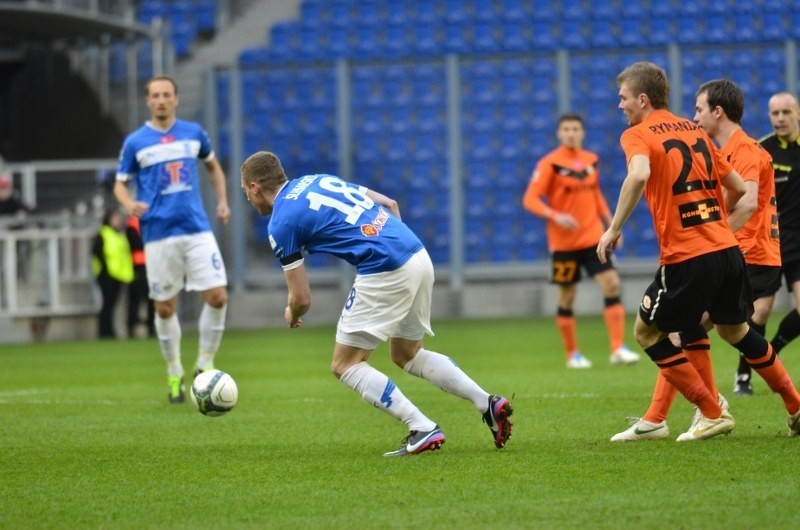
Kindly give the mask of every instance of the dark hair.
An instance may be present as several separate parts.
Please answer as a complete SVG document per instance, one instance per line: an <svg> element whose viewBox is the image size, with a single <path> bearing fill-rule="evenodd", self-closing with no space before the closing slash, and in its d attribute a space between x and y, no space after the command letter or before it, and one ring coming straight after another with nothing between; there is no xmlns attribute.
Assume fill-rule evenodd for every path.
<svg viewBox="0 0 800 530"><path fill-rule="evenodd" d="M570 122L575 121L580 123L581 127L585 128L584 122L581 116L576 114L571 114L567 113L562 115L558 118L557 125L558 129L563 122Z"/></svg>
<svg viewBox="0 0 800 530"><path fill-rule="evenodd" d="M145 87L145 95L149 95L149 90L150 86L153 82L160 81L166 81L170 82L173 86L176 97L178 94L178 88L177 84L174 79L168 76L164 75L153 76L146 84Z"/></svg>
<svg viewBox="0 0 800 530"><path fill-rule="evenodd" d="M744 110L744 97L740 88L732 81L725 79L717 79L702 84L696 92L696 97L706 92L709 108L712 110L718 106L722 109L730 120L737 124L741 123Z"/></svg>
<svg viewBox="0 0 800 530"><path fill-rule="evenodd" d="M670 90L669 83L665 70L653 63L649 62L637 62L626 68L618 75L616 80L618 85L627 84L634 96L644 94L648 96L651 106L655 109L667 109L669 105L669 94Z"/></svg>

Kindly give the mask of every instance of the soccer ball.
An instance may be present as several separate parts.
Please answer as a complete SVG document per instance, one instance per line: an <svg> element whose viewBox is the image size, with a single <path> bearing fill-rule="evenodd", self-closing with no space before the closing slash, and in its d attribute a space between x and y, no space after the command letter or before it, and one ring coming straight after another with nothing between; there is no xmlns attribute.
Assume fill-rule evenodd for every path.
<svg viewBox="0 0 800 530"><path fill-rule="evenodd" d="M238 396L238 388L233 378L225 372L218 370L209 370L200 374L195 378L191 388L191 402L199 412L207 416L222 416L231 410L237 402Z"/></svg>

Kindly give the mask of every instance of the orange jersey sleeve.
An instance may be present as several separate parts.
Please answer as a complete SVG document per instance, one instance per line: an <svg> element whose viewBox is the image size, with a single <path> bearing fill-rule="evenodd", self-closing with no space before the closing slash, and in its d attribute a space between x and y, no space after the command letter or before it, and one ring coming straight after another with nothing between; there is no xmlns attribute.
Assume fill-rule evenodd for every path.
<svg viewBox="0 0 800 530"><path fill-rule="evenodd" d="M589 151L577 149L570 149L562 146L549 153L539 161L523 198L523 206L536 215L547 217L550 210L572 215L580 226L578 230L569 230L561 227L549 218L547 224L547 237L550 251L567 251L583 249L596 246L604 230L600 215L609 209L600 191L597 154Z"/></svg>
<svg viewBox="0 0 800 530"><path fill-rule="evenodd" d="M731 167L707 135L690 120L680 118L665 110L657 110L648 115L642 122L623 132L620 142L628 162L636 155L648 156L650 164L650 176L644 191L644 196L653 217L655 231L661 248L661 264L678 263L697 256L738 245L727 223L721 181L731 171Z"/></svg>
<svg viewBox="0 0 800 530"><path fill-rule="evenodd" d="M756 211L742 228L735 234L747 263L755 265L781 266L776 199L775 194L774 172L771 156L758 142L745 134L740 128L733 134L724 148L719 151L728 158L733 167L745 181L752 180L757 182L759 187Z"/></svg>

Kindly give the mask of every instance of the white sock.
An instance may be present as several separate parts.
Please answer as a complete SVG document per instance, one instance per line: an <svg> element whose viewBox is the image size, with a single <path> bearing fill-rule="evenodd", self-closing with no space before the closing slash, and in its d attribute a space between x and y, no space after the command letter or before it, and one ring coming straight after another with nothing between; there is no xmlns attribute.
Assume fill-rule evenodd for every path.
<svg viewBox="0 0 800 530"><path fill-rule="evenodd" d="M201 369L205 369L213 365L215 356L219 348L225 328L225 324L227 304L219 308L214 308L205 302L199 320L199 349L197 363L197 367Z"/></svg>
<svg viewBox="0 0 800 530"><path fill-rule="evenodd" d="M339 379L347 386L358 392L366 402L387 413L407 425L410 431L429 431L435 428L435 423L428 418L409 400L403 394L391 379L365 362L361 362L348 369Z"/></svg>
<svg viewBox="0 0 800 530"><path fill-rule="evenodd" d="M413 359L404 366L404 370L410 374L425 379L442 390L472 402L477 409L483 413L488 410L488 394L464 372L460 369L452 359L439 353L427 350L421 348Z"/></svg>
<svg viewBox="0 0 800 530"><path fill-rule="evenodd" d="M181 364L180 343L182 334L179 322L177 317L174 313L171 317L164 319L157 315L155 317L155 327L161 350L162 356L167 364L168 375L173 376L182 376L184 372Z"/></svg>

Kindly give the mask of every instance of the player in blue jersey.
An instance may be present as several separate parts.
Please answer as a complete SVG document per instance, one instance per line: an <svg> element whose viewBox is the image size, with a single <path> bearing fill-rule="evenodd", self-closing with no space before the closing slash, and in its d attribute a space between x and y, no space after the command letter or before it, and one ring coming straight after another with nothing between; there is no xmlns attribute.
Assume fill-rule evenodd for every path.
<svg viewBox="0 0 800 530"><path fill-rule="evenodd" d="M217 199L216 215L225 224L230 216L223 171L213 152L207 134L198 124L177 119L178 91L175 81L165 76L157 76L146 84L146 102L151 112L151 119L127 137L122 148L114 194L129 214L140 218L141 235L145 245L146 265L149 293L155 304L155 328L168 372L169 402L184 403L185 393L180 347L181 329L176 313L177 297L180 290L201 291L205 302L199 320L200 342L195 374L211 369L224 332L227 303L227 277L221 254L203 205L198 177L198 159L204 162ZM136 198L132 196L127 187L130 181L135 182Z"/></svg>
<svg viewBox="0 0 800 530"><path fill-rule="evenodd" d="M302 252L332 254L355 266L357 275L339 319L333 355L332 372L340 381L360 394L365 401L407 425L410 433L396 451L388 452L384 456L401 456L437 449L445 442L445 435L438 425L422 413L399 389L391 379L367 363L370 354L383 341L390 340L391 359L408 373L426 380L445 391L473 402L489 426L495 446L502 449L511 434L511 404L505 397L487 393L462 371L451 358L424 348L422 341L425 334L431 334L430 311L434 275L433 266L426 250L418 238L401 220L396 202L381 194L328 175L309 175L289 181L277 156L268 152L259 152L246 159L241 170L242 186L250 203L262 215L271 215L268 227L270 243L283 268L288 288L288 304L284 311L287 324L294 329L302 325L302 317L311 307L311 293Z"/></svg>

